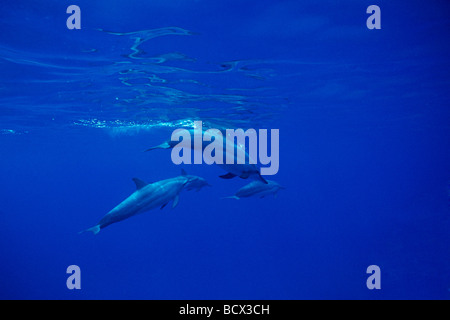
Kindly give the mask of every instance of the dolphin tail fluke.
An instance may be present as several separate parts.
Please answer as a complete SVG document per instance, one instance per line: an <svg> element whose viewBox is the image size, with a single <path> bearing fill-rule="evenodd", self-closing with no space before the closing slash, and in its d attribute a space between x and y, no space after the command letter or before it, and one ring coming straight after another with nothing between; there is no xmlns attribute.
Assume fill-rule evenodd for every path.
<svg viewBox="0 0 450 320"><path fill-rule="evenodd" d="M240 200L240 198L236 196L227 196L229 197L224 197L221 199L233 199Z"/></svg>
<svg viewBox="0 0 450 320"><path fill-rule="evenodd" d="M100 225L97 225L93 227L83 231L79 232L79 234L81 234L87 232L91 232L95 235L97 235L100 231L101 230Z"/></svg>
<svg viewBox="0 0 450 320"><path fill-rule="evenodd" d="M171 148L168 142L165 142L157 146L149 148L150 149L145 150L145 152L146 152L157 149L169 149Z"/></svg>
<svg viewBox="0 0 450 320"><path fill-rule="evenodd" d="M236 175L232 173L230 173L223 175L219 176L220 178L225 179L231 179L235 177L236 177Z"/></svg>

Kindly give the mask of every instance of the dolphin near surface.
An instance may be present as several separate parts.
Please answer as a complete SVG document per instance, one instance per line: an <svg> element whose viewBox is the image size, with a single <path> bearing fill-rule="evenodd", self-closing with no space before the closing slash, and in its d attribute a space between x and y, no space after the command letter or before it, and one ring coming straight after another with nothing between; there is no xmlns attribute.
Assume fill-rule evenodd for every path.
<svg viewBox="0 0 450 320"><path fill-rule="evenodd" d="M93 227L81 232L90 232L97 234L104 228L110 225L124 220L138 214L146 212L159 207L162 209L171 201L173 201L172 209L176 207L179 201L179 195L183 188L190 190L195 189L199 190L208 184L203 178L187 175L182 169L182 175L177 177L164 180L149 184L139 179L135 178L133 180L136 185L137 190L126 199L108 213Z"/></svg>
<svg viewBox="0 0 450 320"><path fill-rule="evenodd" d="M224 158L222 164L216 164L228 173L219 177L225 179L231 179L237 177L244 179L252 178L252 179L263 182L265 184L267 184L266 178L265 180L260 173L260 169L254 164L250 163L238 164L238 150L244 151L245 159L250 160L250 157L245 148L236 144L231 144L226 138L224 141L224 152L223 156ZM157 149L173 149L177 144L178 146L179 141L168 140L158 145L145 150L146 152ZM233 149L234 164L226 164L226 156L229 151ZM202 146L200 151L203 151L210 141L206 142L202 139ZM192 137L194 134L194 128L187 131L189 131ZM209 135L208 131L202 131L202 135ZM191 148L195 150L195 147L191 146Z"/></svg>
<svg viewBox="0 0 450 320"><path fill-rule="evenodd" d="M285 188L280 185L276 182L271 180L267 180L267 184L263 183L260 181L253 181L240 189L233 196L222 198L225 199L236 199L238 200L242 198L255 197L263 198L268 195L273 194L275 198L279 190Z"/></svg>

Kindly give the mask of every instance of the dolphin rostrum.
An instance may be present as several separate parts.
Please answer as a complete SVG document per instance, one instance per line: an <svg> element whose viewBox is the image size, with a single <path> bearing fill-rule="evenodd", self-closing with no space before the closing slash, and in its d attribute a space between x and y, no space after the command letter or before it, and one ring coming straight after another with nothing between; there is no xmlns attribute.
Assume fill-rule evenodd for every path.
<svg viewBox="0 0 450 320"><path fill-rule="evenodd" d="M276 182L271 180L267 180L268 184L265 184L260 181L253 181L245 186L238 190L234 196L226 197L222 199L228 198L235 199L239 200L241 198L245 198L249 197L256 196L263 198L268 195L273 194L275 198L279 190L285 188L281 186Z"/></svg>
<svg viewBox="0 0 450 320"><path fill-rule="evenodd" d="M197 176L189 175L182 169L182 176L184 176L189 179L189 182L185 185L184 189L188 190L186 191L192 191L190 190L196 189L196 192L198 192L204 187L211 187L211 185L203 178Z"/></svg>
<svg viewBox="0 0 450 320"><path fill-rule="evenodd" d="M225 179L231 179L237 177L244 179L251 178L263 182L265 185L267 182L261 175L260 170L255 164L251 163L238 164L237 158L238 150L242 151L245 157L245 159L250 160L250 156L243 146L238 145L233 142L232 143L225 139L224 140L224 145L223 149L226 151L223 154L224 160L222 164L217 163L217 165L229 173L220 176L220 178ZM146 152L157 149L173 149L180 142L178 141L167 140L161 144L153 147L146 150ZM234 164L227 164L226 162L227 152L233 152ZM208 144L203 138L200 152L205 149ZM205 136L212 135L207 131L202 131L202 135ZM190 129L189 132L194 137L194 129ZM191 148L195 150L195 144L193 147L191 144ZM208 140L211 141L211 138Z"/></svg>
<svg viewBox="0 0 450 320"><path fill-rule="evenodd" d="M150 184L136 178L132 179L136 185L137 190L126 199L108 213L100 220L98 224L93 227L81 232L92 232L98 234L100 230L114 223L124 220L133 216L159 207L163 208L171 201L173 201L172 209L177 206L179 199L179 194L185 187L190 190L193 188L199 189L208 184L205 180L199 177L193 176L187 176L183 169L181 176L160 181Z"/></svg>
<svg viewBox="0 0 450 320"><path fill-rule="evenodd" d="M174 148L178 143L179 145L179 141L173 141L170 139L165 141L159 145L152 147L144 151L146 152L157 149L170 149ZM192 137L193 135L194 137L194 129L190 129L188 130ZM204 143L203 148L204 149L206 145ZM205 131L202 132L205 133Z"/></svg>

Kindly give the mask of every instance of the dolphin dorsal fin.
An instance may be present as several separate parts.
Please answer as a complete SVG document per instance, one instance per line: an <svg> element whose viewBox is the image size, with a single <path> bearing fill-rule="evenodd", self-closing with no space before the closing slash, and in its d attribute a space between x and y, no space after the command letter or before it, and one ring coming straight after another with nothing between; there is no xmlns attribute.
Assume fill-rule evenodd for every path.
<svg viewBox="0 0 450 320"><path fill-rule="evenodd" d="M181 174L182 176L186 176L187 174L185 170L183 169L181 169Z"/></svg>
<svg viewBox="0 0 450 320"><path fill-rule="evenodd" d="M143 188L149 184L137 178L134 178L132 179L136 185L137 190L139 190Z"/></svg>

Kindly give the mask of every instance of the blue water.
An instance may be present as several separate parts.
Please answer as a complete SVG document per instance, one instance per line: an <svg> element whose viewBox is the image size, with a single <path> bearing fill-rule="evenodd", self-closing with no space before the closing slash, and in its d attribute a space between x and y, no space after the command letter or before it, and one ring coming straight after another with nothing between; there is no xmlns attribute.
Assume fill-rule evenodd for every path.
<svg viewBox="0 0 450 320"><path fill-rule="evenodd" d="M24 1L3 2L0 19L0 299L450 299L450 61L450 4L446 1L276 1L172 0ZM280 129L280 171L271 178L287 188L275 197L222 200L249 182L241 179L224 180L217 177L225 172L215 165L182 165L187 172L205 178L214 187L196 192L182 191L178 208L157 209L105 228L97 236L77 233L94 225L110 210L134 191L133 176L151 182L179 176L181 168L172 163L169 150L142 151L167 139L175 128L190 128L196 119L213 128ZM81 8L81 30L66 29L67 7L74 3ZM374 4L381 8L381 30L366 29L367 7ZM78 265L81 270L81 290L67 290L67 266ZM381 290L368 290L366 268L377 264L381 270Z"/></svg>

